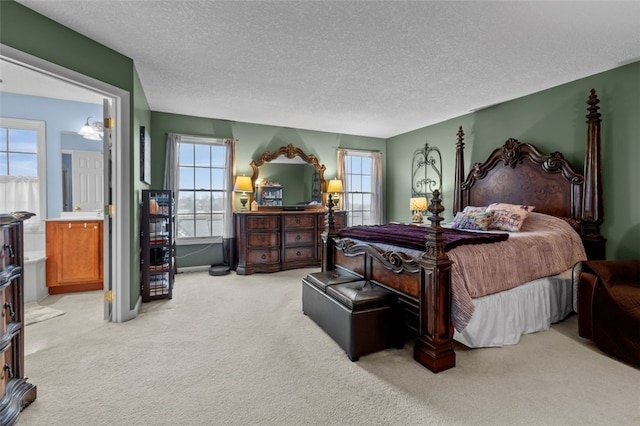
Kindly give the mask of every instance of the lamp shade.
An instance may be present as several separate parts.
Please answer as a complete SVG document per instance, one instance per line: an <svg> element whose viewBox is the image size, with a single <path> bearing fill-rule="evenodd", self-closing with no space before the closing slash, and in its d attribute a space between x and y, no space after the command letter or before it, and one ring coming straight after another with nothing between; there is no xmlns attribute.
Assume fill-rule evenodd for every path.
<svg viewBox="0 0 640 426"><path fill-rule="evenodd" d="M251 177L247 176L237 176L235 181L234 190L234 191L238 192L242 192L253 191L252 180L251 182Z"/></svg>
<svg viewBox="0 0 640 426"><path fill-rule="evenodd" d="M332 193L342 193L343 189L342 180L338 179L333 179L328 182L326 193L327 192Z"/></svg>
<svg viewBox="0 0 640 426"><path fill-rule="evenodd" d="M427 209L427 201L426 197L414 197L410 198L410 210L415 211L423 211Z"/></svg>

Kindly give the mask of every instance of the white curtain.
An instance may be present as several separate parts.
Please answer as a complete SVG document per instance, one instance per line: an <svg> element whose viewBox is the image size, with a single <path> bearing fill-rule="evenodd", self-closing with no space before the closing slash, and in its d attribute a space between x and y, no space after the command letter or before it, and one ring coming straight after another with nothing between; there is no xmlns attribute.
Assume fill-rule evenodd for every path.
<svg viewBox="0 0 640 426"><path fill-rule="evenodd" d="M41 216L40 202L41 202L39 178L31 176L0 176L0 212L5 212L7 213L19 211L27 211L37 214L24 223L25 229L37 230L41 221L40 214Z"/></svg>
<svg viewBox="0 0 640 426"><path fill-rule="evenodd" d="M384 220L383 184L382 181L382 160L380 152L372 152L372 204L371 219L374 224L382 224Z"/></svg>
<svg viewBox="0 0 640 426"><path fill-rule="evenodd" d="M337 152L337 179L342 180L343 186L343 194L341 198L341 206L342 210L349 211L349 198L348 194L350 189L349 188L349 183L347 177L346 167L346 163L345 158L348 152L343 149L338 149Z"/></svg>
<svg viewBox="0 0 640 426"><path fill-rule="evenodd" d="M235 139L225 139L224 143L226 147L226 166L227 164L225 179L224 218L225 216L224 225L224 233L223 238L226 239L234 238L233 203L233 187L235 172Z"/></svg>
<svg viewBox="0 0 640 426"><path fill-rule="evenodd" d="M173 191L174 195L177 195L179 174L178 171L178 145L181 140L181 136L177 134L168 133L166 139L165 175L164 178L164 189Z"/></svg>

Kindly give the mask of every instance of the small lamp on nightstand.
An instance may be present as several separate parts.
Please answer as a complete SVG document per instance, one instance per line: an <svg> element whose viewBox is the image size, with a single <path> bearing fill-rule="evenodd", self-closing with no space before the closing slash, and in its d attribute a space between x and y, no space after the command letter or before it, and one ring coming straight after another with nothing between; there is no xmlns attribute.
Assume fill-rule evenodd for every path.
<svg viewBox="0 0 640 426"><path fill-rule="evenodd" d="M332 199L336 208L339 209L339 193L343 193L343 185L341 179L333 179L328 182L326 193L334 193Z"/></svg>
<svg viewBox="0 0 640 426"><path fill-rule="evenodd" d="M252 184L251 177L245 176L237 176L234 187L234 192L242 192L240 199L242 206L241 211L246 211L248 210L246 205L248 200L247 192L252 192L253 188Z"/></svg>
<svg viewBox="0 0 640 426"><path fill-rule="evenodd" d="M411 197L410 200L410 209L413 213L412 220L413 223L423 223L423 213L427 208L427 201L426 197Z"/></svg>

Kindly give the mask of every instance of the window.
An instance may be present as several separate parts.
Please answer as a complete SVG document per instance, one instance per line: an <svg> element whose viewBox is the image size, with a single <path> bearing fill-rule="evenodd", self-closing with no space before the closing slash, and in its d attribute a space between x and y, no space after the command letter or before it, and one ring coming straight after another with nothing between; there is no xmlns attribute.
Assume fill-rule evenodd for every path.
<svg viewBox="0 0 640 426"><path fill-rule="evenodd" d="M27 211L35 213L35 217L26 222L26 229L36 229L46 213L45 204L40 198L46 199L45 179L40 178L46 174L45 137L45 123L40 121L0 118L0 211L4 212L19 211Z"/></svg>
<svg viewBox="0 0 640 426"><path fill-rule="evenodd" d="M190 138L183 135L178 144L178 182L176 224L177 228L176 236L177 240L186 243L190 241L196 243L221 241L224 234L225 207L228 191L226 187L227 161L227 145L213 139Z"/></svg>
<svg viewBox="0 0 640 426"><path fill-rule="evenodd" d="M380 152L370 151L344 150L338 149L338 165L343 182L344 192L342 209L348 212L348 226L363 225L370 225L382 223L383 214L382 210L381 157Z"/></svg>

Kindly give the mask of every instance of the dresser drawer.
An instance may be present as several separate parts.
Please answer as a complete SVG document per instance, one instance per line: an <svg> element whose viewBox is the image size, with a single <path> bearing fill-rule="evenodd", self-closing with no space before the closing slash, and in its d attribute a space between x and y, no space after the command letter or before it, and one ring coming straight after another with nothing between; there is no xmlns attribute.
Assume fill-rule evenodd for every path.
<svg viewBox="0 0 640 426"><path fill-rule="evenodd" d="M251 264L261 264L280 263L280 250L277 248L271 248L269 249L252 249L248 250L247 255L247 262Z"/></svg>
<svg viewBox="0 0 640 426"><path fill-rule="evenodd" d="M315 239L314 237L315 233L312 229L307 231L291 231L285 232L284 237L284 247L301 244L306 245L311 244L315 244Z"/></svg>
<svg viewBox="0 0 640 426"><path fill-rule="evenodd" d="M292 247L290 248L285 248L284 253L284 261L286 262L290 261L307 260L315 260L315 247Z"/></svg>
<svg viewBox="0 0 640 426"><path fill-rule="evenodd" d="M283 225L285 230L293 228L314 228L315 215L311 214L297 214L295 215L284 215L283 220Z"/></svg>
<svg viewBox="0 0 640 426"><path fill-rule="evenodd" d="M16 373L12 355L13 351L12 345L8 344L0 354L0 395L5 395L5 390L8 383L14 376Z"/></svg>
<svg viewBox="0 0 640 426"><path fill-rule="evenodd" d="M280 233L251 233L247 235L247 244L249 248L254 247L259 247L272 248L280 246Z"/></svg>
<svg viewBox="0 0 640 426"><path fill-rule="evenodd" d="M13 229L9 226L0 226L0 271L5 271L10 265L14 265L16 262L16 252L17 248L13 246L13 243L10 237L11 230Z"/></svg>
<svg viewBox="0 0 640 426"><path fill-rule="evenodd" d="M4 335L7 331L7 327L9 323L16 321L16 307L14 304L14 295L13 284L8 286L3 286L0 290L0 294L2 297L0 303L2 309L1 313L0 330L0 335Z"/></svg>
<svg viewBox="0 0 640 426"><path fill-rule="evenodd" d="M276 230L280 229L279 222L280 217L276 215L267 215L261 216L249 215L246 219L246 225L247 231L256 230Z"/></svg>
<svg viewBox="0 0 640 426"><path fill-rule="evenodd" d="M339 213L334 216L334 222L336 231L345 227L345 214L341 213ZM323 214L318 216L318 223L319 231L322 232L325 230L326 215Z"/></svg>

